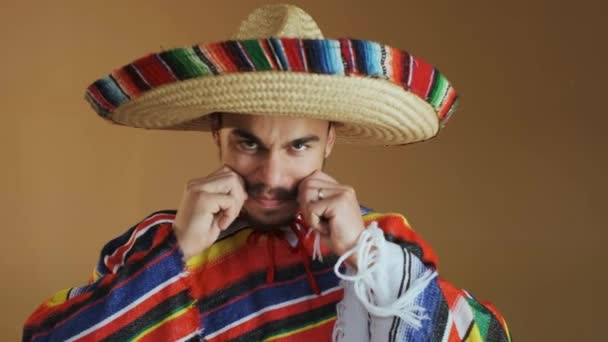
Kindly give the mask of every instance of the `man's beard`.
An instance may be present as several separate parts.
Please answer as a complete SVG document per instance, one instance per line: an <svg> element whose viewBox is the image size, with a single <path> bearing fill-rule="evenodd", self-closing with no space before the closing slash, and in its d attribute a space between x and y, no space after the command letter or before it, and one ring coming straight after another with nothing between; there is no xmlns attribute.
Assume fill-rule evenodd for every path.
<svg viewBox="0 0 608 342"><path fill-rule="evenodd" d="M253 216L245 210L240 215L245 219L249 226L257 230L261 230L265 231L278 229L284 227L290 226L295 221L297 211L290 215L283 217L278 220L266 220Z"/></svg>
<svg viewBox="0 0 608 342"><path fill-rule="evenodd" d="M250 184L246 181L245 188L248 196L256 198L265 195L281 201L294 200L297 198L297 187L291 190L283 187L278 187L272 188L267 185L263 183Z"/></svg>
<svg viewBox="0 0 608 342"><path fill-rule="evenodd" d="M253 227L263 230L268 230L286 226L292 224L297 213L297 205L295 205L297 197L297 186L293 189L289 189L282 187L271 188L267 185L263 183L250 184L246 182L245 187L249 198L258 198L264 196L278 200L291 205L290 212L285 212L285 208L262 210L261 214L257 214L250 213L244 208L241 216L247 220Z"/></svg>

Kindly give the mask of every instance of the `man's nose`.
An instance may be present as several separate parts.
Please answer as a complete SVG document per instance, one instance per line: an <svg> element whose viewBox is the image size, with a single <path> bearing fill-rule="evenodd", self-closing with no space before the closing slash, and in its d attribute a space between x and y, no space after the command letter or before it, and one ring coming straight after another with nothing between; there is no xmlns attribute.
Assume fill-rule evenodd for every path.
<svg viewBox="0 0 608 342"><path fill-rule="evenodd" d="M260 181L272 188L277 187L283 186L282 182L284 181L284 169L286 166L282 161L278 153L271 153L273 152L267 154L266 158L262 162L259 172Z"/></svg>

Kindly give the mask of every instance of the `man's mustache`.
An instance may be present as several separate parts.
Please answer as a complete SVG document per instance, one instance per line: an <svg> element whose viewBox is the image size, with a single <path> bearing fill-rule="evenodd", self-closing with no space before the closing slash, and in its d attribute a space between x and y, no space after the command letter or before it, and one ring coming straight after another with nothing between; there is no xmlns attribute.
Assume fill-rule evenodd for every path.
<svg viewBox="0 0 608 342"><path fill-rule="evenodd" d="M275 199L276 200L293 200L297 198L297 186L293 189L289 189L281 187L271 187L263 183L259 183L253 184L245 183L245 189L248 195L248 196L256 198L262 197Z"/></svg>

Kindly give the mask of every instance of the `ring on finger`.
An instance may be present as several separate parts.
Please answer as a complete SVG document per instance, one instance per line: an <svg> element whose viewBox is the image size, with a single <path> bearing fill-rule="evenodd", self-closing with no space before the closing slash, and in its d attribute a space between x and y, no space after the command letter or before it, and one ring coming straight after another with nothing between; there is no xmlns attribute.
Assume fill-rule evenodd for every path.
<svg viewBox="0 0 608 342"><path fill-rule="evenodd" d="M318 195L317 193L318 200L320 200L324 199L325 196L323 192L323 188L319 188L318 191Z"/></svg>

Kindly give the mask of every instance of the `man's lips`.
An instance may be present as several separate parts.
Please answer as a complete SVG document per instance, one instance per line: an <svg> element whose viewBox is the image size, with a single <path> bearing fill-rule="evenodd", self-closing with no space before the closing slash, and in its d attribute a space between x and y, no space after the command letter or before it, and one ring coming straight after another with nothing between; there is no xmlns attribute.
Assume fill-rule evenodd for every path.
<svg viewBox="0 0 608 342"><path fill-rule="evenodd" d="M274 198L254 197L249 197L255 202L262 207L267 208L275 208L280 206L286 202L283 200L278 199Z"/></svg>
<svg viewBox="0 0 608 342"><path fill-rule="evenodd" d="M284 198L270 197L257 197L249 196L249 199L254 201L257 205L265 209L275 209L285 205L292 201L288 199Z"/></svg>

